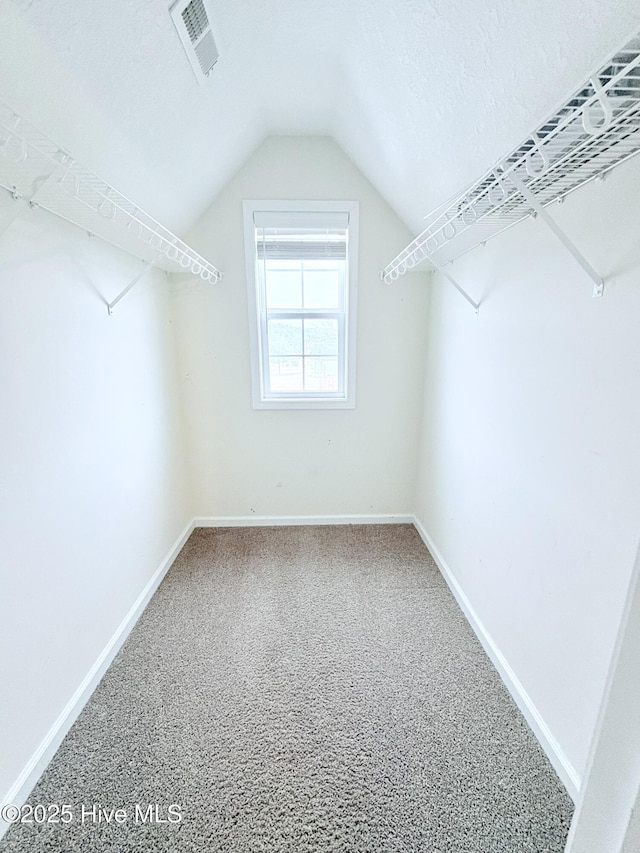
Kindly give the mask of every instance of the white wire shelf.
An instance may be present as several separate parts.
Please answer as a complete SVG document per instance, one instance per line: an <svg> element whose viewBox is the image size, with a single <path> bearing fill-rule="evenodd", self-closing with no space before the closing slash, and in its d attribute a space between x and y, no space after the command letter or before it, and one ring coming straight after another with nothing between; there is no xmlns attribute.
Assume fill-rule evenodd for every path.
<svg viewBox="0 0 640 853"><path fill-rule="evenodd" d="M78 226L153 266L171 272L189 272L215 284L223 275L216 267L102 179L80 166L73 157L0 99L0 186L10 192L14 198L44 209Z"/></svg>
<svg viewBox="0 0 640 853"><path fill-rule="evenodd" d="M426 217L428 226L381 271L381 278L388 283L419 265L441 269L452 261L530 215L542 212L545 207L590 181L603 175L640 151L640 37L636 37L620 50L521 145L497 163L472 185ZM576 248L567 246L581 263ZM602 295L602 282L598 290L594 295Z"/></svg>

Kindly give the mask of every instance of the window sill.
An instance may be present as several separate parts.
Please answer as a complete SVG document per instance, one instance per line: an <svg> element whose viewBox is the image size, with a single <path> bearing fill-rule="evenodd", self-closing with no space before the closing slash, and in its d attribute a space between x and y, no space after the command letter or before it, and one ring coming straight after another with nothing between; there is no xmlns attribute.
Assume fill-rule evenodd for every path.
<svg viewBox="0 0 640 853"><path fill-rule="evenodd" d="M278 409L282 410L287 409L307 410L330 409L355 409L355 399L336 399L320 398L316 399L304 398L282 398L278 399L254 400L253 409L266 409L273 410Z"/></svg>

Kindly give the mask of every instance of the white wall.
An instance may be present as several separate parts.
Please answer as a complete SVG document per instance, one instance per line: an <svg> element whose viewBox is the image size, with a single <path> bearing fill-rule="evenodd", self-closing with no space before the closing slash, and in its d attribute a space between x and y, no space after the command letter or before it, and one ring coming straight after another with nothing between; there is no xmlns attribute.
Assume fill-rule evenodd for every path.
<svg viewBox="0 0 640 853"><path fill-rule="evenodd" d="M431 295L425 414L416 512L497 648L501 651L559 746L559 756L579 780L583 774L638 543L640 512L640 332L640 209L640 161L621 166L606 181L583 188L551 211L607 282L604 298L591 299L592 282L540 221L527 220L454 264L452 273L482 304L478 318L451 286L436 276Z"/></svg>
<svg viewBox="0 0 640 853"><path fill-rule="evenodd" d="M598 724L587 767L583 789L573 819L565 853L600 853L605 850L614 853L636 853L640 848L640 703L638 699L638 674L640 670L640 553L639 549L629 593L619 631Z"/></svg>
<svg viewBox="0 0 640 853"><path fill-rule="evenodd" d="M416 390L421 388L424 362L427 294L425 275L414 274L400 293L381 283L377 274L397 248L412 239L410 233L341 150L329 138L277 137L268 139L233 178L189 236L189 242L219 265L226 277L215 287L183 282L176 289L176 313L181 344L180 365L186 392L186 409L191 446L192 480L198 514L204 516L379 514L411 512L421 407ZM250 379L247 295L241 200L246 199L353 199L360 202L360 242L358 291L357 406L355 410L289 411L253 410Z"/></svg>
<svg viewBox="0 0 640 853"><path fill-rule="evenodd" d="M34 211L15 221L0 238L0 554L1 706L0 797L6 796L192 515L182 475L183 436L178 410L168 291L164 275L146 276L108 317L106 306L139 270L140 263L42 211ZM4 191L0 195L0 226L15 204Z"/></svg>

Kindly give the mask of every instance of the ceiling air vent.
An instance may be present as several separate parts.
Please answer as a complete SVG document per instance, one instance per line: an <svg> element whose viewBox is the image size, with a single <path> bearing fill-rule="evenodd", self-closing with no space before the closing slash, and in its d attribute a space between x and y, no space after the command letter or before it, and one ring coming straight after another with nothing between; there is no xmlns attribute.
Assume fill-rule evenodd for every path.
<svg viewBox="0 0 640 853"><path fill-rule="evenodd" d="M204 0L177 0L170 9L173 20L197 79L201 82L208 75L218 59L218 53L213 36Z"/></svg>

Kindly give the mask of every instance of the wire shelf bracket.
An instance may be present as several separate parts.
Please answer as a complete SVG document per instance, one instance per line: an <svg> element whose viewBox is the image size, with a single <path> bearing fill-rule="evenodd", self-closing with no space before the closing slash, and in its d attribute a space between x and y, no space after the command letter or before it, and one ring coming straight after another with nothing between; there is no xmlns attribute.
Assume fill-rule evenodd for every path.
<svg viewBox="0 0 640 853"><path fill-rule="evenodd" d="M144 263L143 267L140 271L118 295L115 299L108 303L107 307L109 315L113 315L113 309L122 299L144 276L154 265L154 263L150 261Z"/></svg>
<svg viewBox="0 0 640 853"><path fill-rule="evenodd" d="M474 309L476 315L479 314L480 303L476 303L449 272L446 268L439 264L437 260L431 256L425 253L425 259L428 260L435 270L439 271L453 286L465 299ZM384 270L380 274L380 279L389 283L385 277Z"/></svg>
<svg viewBox="0 0 640 853"><path fill-rule="evenodd" d="M512 174L509 178L522 195L531 205L534 210L585 271L594 282L593 293L594 298L601 297L604 292L604 280L598 274L548 212L543 205L541 205L533 194L516 175Z"/></svg>
<svg viewBox="0 0 640 853"><path fill-rule="evenodd" d="M475 314L478 315L480 304L475 302L457 282L446 269L441 266L433 259L431 259L431 263L435 265L436 269L441 272L474 309Z"/></svg>
<svg viewBox="0 0 640 853"><path fill-rule="evenodd" d="M189 272L207 282L218 283L222 277L220 270L130 200L100 178L77 163L69 152L59 146L0 98L0 186L10 193L19 205L8 215L0 220L0 236L27 206L41 208L77 226L141 260L145 263L171 273ZM136 282L138 278L110 304L110 310Z"/></svg>
<svg viewBox="0 0 640 853"><path fill-rule="evenodd" d="M592 180L604 178L609 171L640 152L640 35L636 35L619 50L516 149L500 160L477 181L439 207L427 217L427 227L381 271L381 279L391 283L409 270L417 267L443 270L448 264L531 215L539 215L594 282L593 296L598 297L604 293L604 281L551 216L546 208Z"/></svg>

